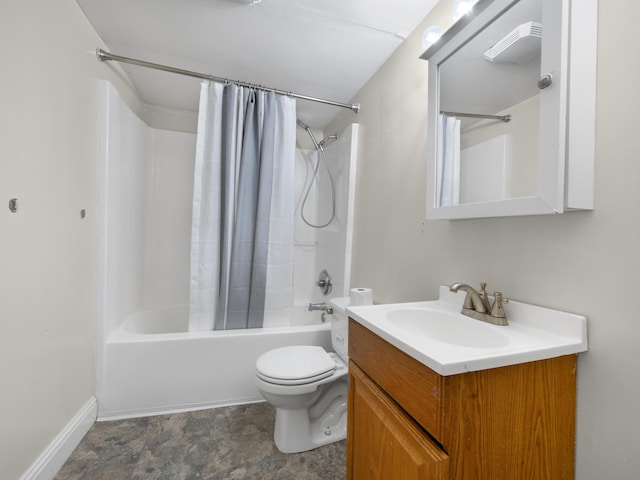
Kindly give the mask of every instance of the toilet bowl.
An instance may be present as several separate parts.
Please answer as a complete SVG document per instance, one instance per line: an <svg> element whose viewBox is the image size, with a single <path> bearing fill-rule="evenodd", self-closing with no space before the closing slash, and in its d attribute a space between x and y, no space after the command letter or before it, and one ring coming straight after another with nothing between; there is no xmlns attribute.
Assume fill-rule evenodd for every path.
<svg viewBox="0 0 640 480"><path fill-rule="evenodd" d="M348 377L348 361L347 350L348 320L344 309L349 303L349 297L342 297L329 301L334 314L330 314L332 346L335 352L328 352L318 346L294 346L278 348L265 353L256 360L256 384L263 397L276 408L274 438L277 448L284 453L293 453L305 451L335 442L346 438L346 424Z"/></svg>

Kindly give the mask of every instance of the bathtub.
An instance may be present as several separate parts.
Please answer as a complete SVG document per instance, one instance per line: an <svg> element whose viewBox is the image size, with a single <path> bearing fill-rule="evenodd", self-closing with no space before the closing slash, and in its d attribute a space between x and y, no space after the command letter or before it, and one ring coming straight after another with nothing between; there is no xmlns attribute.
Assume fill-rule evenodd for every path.
<svg viewBox="0 0 640 480"><path fill-rule="evenodd" d="M296 308L297 326L241 330L198 332L187 332L188 319L186 306L141 311L127 318L118 329L107 336L101 363L98 367L97 393L99 406L98 420L106 420L151 415L263 401L254 382L256 358L270 349L292 345L319 345L330 350L330 323L321 324L319 312L305 312L302 306Z"/></svg>

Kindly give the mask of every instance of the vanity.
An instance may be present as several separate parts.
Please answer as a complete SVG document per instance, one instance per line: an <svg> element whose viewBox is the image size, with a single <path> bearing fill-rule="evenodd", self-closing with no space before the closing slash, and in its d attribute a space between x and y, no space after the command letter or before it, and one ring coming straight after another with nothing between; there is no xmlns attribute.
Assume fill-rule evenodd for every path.
<svg viewBox="0 0 640 480"><path fill-rule="evenodd" d="M439 301L349 308L349 337L350 377L347 459L347 479L443 479L519 479L574 479L576 389L576 355L587 349L586 317L511 301L504 307L510 317L509 326L491 325L460 315L464 294L452 294L447 287L441 287Z"/></svg>
<svg viewBox="0 0 640 480"><path fill-rule="evenodd" d="M484 289L470 298L441 286L437 301L348 307L350 376L347 437L347 479L456 480L569 480L574 478L577 354L587 350L586 317L507 300L497 293L491 309ZM428 61L427 152L426 217L430 220L455 220L563 213L594 208L595 119L598 0L478 0L472 12L459 20L420 56Z"/></svg>

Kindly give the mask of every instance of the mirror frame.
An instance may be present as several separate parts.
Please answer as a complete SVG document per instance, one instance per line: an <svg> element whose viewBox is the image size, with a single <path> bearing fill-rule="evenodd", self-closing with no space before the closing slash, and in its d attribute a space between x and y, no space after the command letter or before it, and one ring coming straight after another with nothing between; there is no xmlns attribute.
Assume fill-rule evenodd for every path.
<svg viewBox="0 0 640 480"><path fill-rule="evenodd" d="M537 195L487 202L471 203L440 207L436 205L436 175L439 102L439 65L506 10L521 0L479 0L471 14L459 20L431 47L420 57L429 61L428 94L427 177L427 219L434 220L553 214L577 210L591 210L594 206L595 122L597 37L597 0L540 0L546 2L560 3L561 18L548 18L559 31L560 48L556 49L559 57L554 60L561 70L553 72L555 89L544 94L555 97L548 104L556 104L557 110L546 116L545 123L552 122L554 140L540 147ZM546 111L541 110L541 118Z"/></svg>

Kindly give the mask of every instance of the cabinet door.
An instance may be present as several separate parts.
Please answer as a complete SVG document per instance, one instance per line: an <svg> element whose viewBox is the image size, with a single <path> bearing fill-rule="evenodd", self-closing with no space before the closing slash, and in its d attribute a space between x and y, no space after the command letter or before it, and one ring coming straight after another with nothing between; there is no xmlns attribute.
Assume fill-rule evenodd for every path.
<svg viewBox="0 0 640 480"><path fill-rule="evenodd" d="M449 458L409 416L359 369L355 364L350 363L350 380L348 426L347 480L386 480L391 479L414 480L444 480L448 478Z"/></svg>

